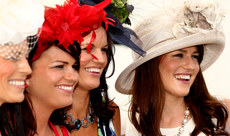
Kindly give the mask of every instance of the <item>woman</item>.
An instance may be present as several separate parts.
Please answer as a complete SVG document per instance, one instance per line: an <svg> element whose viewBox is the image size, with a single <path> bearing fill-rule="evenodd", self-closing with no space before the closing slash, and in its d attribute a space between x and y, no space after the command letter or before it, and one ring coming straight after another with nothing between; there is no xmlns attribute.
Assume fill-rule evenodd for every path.
<svg viewBox="0 0 230 136"><path fill-rule="evenodd" d="M123 44L131 48L135 51L141 55L143 55L144 51L140 49L137 45L130 40L130 35L137 36L131 30L123 28L121 24L117 18L112 14L111 14L110 10L106 10L108 16L114 20L115 20L114 25L109 25L107 32L106 30L107 26L102 24L94 31L85 36L81 46L82 51L80 59L79 82L75 90L73 97L74 100L72 105L69 108L66 115L66 126L70 131L72 135L82 136L87 134L93 136L98 135L100 136L107 135L111 136L120 135L120 114L118 106L111 100L108 99L107 91L108 89L106 82L106 74L110 61L114 62L112 48L112 40L118 43ZM102 4L101 1L103 0L81 0L82 4L96 5L97 3ZM91 51L90 54L87 50L87 46L91 44ZM94 33L96 37L93 41L92 39ZM108 7L106 4L107 8L111 7L111 3ZM123 17L121 13L116 12ZM128 14L126 11L124 14ZM106 16L100 16L104 18ZM96 18L99 20L101 18Z"/></svg>
<svg viewBox="0 0 230 136"><path fill-rule="evenodd" d="M0 90L0 135L21 136L25 135L23 132L21 108L18 103L22 102L24 99L24 90L27 86L25 82L26 78L31 72L31 70L29 66L26 58L31 49L35 46L38 30L41 26L44 20L44 8L41 3L37 0L24 0L16 1L10 0L6 1L2 0L4 1L0 1L0 68L1 66L0 75L1 79Z"/></svg>
<svg viewBox="0 0 230 136"><path fill-rule="evenodd" d="M81 45L82 51L80 59L79 77L79 81L78 85L75 90L73 97L74 100L70 110L68 112L67 116L68 120L74 120L74 122L70 123L69 127L72 135L86 135L84 134L93 135L101 135L105 133L112 135L120 135L120 118L119 109L115 103L108 99L107 92L107 86L105 76L109 63L113 57L112 50L112 42L110 38L103 27L101 27L95 30L96 35L96 39L90 44L92 45L91 52L95 57L93 57L88 53L86 48L90 41L92 34L87 35ZM104 132L104 124L107 128L107 132Z"/></svg>
<svg viewBox="0 0 230 136"><path fill-rule="evenodd" d="M224 102L210 95L205 84L202 72L210 66L219 56L223 50L225 42L224 35L220 25L221 16L217 15L217 6L209 1L195 1L187 1L180 7L175 7L175 9L163 8L153 12L143 20L137 27L135 31L143 43L143 48L147 53L145 57L140 57L134 53L134 62L131 64L121 73L116 82L116 89L120 92L126 94L132 94L130 109L130 120L132 124L127 125L127 136L141 135L148 136L169 135L186 136L190 135L194 136L211 135L228 135L225 129L228 117L228 113Z"/></svg>
<svg viewBox="0 0 230 136"><path fill-rule="evenodd" d="M71 29L63 29L59 30L60 23L54 23L54 18L61 12L56 8L48 8L48 6L45 10L45 20L43 24L40 36L38 42L38 46L30 53L29 60L31 64L32 71L31 75L27 79L28 86L25 93L26 94L26 98L23 104L24 123L26 135L37 135L41 136L52 135L61 135L65 136L69 135L67 130L60 125L53 126L57 123L61 122L63 118L63 108L72 104L72 95L75 87L78 82L78 75L77 71L79 67L79 63L80 47L77 41L80 35L68 36L73 41L67 41L67 38L62 35L67 35ZM61 16L60 18L55 20L56 21L62 21L65 16ZM79 33L76 29L74 32Z"/></svg>
<svg viewBox="0 0 230 136"><path fill-rule="evenodd" d="M97 37L96 32L103 20L106 27L109 23L102 8L111 3L108 0L95 6L79 5L77 1L66 1L63 6L58 5L54 8L46 8L45 13L45 20L38 43L38 48L30 54L29 60L31 61L32 73L28 80L27 98L24 104L24 110L26 115L24 121L26 128L26 134L29 135L69 135L67 131L63 126L65 113L64 108L72 103L72 94L75 90L74 89L78 81L78 76L77 71L79 67L80 44L84 41L83 37L91 32L93 33L89 38L88 44L84 46L89 56L99 60L99 56L95 56L93 53L95 45L90 43Z"/></svg>

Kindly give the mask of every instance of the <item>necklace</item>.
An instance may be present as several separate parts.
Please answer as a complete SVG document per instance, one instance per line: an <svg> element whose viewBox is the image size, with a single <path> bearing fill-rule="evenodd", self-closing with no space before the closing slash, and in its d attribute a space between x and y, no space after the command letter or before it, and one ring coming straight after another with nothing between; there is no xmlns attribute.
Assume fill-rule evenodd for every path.
<svg viewBox="0 0 230 136"><path fill-rule="evenodd" d="M94 113L92 113L91 108L91 103L89 107L89 112L86 117L83 117L82 120L78 119L74 119L74 117L70 114L66 114L64 117L64 118L66 121L69 117L70 121L69 122L65 122L66 125L72 125L75 130L79 130L81 126L85 128L86 128L90 125L88 124L93 124L95 121L94 117Z"/></svg>
<svg viewBox="0 0 230 136"><path fill-rule="evenodd" d="M179 131L176 136L179 136L183 133L185 124L188 122L188 118L190 113L189 110L189 108L187 107L184 113L185 115L183 122L182 120L182 125L180 126L178 131Z"/></svg>

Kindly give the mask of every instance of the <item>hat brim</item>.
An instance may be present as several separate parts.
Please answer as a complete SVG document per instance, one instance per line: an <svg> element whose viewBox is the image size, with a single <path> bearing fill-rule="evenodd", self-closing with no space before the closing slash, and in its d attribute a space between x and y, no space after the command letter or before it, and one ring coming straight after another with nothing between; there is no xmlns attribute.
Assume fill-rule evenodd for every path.
<svg viewBox="0 0 230 136"><path fill-rule="evenodd" d="M204 45L204 54L203 59L200 65L202 71L206 70L207 68L215 62L222 52L224 48L225 44L225 38L223 33L216 30L214 30L204 33L199 33L184 37L177 40L174 39L160 43L154 46L146 52L146 56L144 57L140 57L138 58L126 68L124 69L118 77L115 84L115 87L117 91L123 94L128 94L132 93L130 92L134 78L135 72L135 68L136 68L142 64L158 56L165 54L169 52L188 47L199 45Z"/></svg>

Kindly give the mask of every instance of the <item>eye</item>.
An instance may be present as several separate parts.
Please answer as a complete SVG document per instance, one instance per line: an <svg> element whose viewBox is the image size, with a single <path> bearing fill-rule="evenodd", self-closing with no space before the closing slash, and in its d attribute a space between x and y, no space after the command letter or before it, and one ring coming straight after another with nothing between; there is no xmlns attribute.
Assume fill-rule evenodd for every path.
<svg viewBox="0 0 230 136"><path fill-rule="evenodd" d="M55 68L60 69L64 68L64 65L57 65L52 68Z"/></svg>
<svg viewBox="0 0 230 136"><path fill-rule="evenodd" d="M174 55L172 56L174 57L183 58L183 54L179 53Z"/></svg>
<svg viewBox="0 0 230 136"><path fill-rule="evenodd" d="M76 70L79 70L79 65L78 64L74 64L73 66L72 64L72 68Z"/></svg>
<svg viewBox="0 0 230 136"><path fill-rule="evenodd" d="M101 48L102 52L107 53L108 52L108 48L102 48L102 50Z"/></svg>
<svg viewBox="0 0 230 136"><path fill-rule="evenodd" d="M14 61L18 61L19 59L20 58L15 56L13 57L7 58L10 60Z"/></svg>
<svg viewBox="0 0 230 136"><path fill-rule="evenodd" d="M195 58L197 61L199 59L199 55L192 55L192 58Z"/></svg>

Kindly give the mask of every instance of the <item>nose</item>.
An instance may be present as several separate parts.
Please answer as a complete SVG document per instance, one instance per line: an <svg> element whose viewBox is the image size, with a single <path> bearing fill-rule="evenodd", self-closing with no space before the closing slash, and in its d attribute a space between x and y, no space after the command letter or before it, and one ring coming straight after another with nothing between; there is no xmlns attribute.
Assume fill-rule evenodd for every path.
<svg viewBox="0 0 230 136"><path fill-rule="evenodd" d="M105 53L101 51L96 51L98 52L94 52L93 55L94 55L97 57L93 60L99 63L103 64L107 62L107 58L106 53Z"/></svg>
<svg viewBox="0 0 230 136"><path fill-rule="evenodd" d="M32 74L31 73L32 71L28 63L28 60L24 57L23 57L19 59L17 63L18 63L18 68L19 72L24 73L26 75Z"/></svg>
<svg viewBox="0 0 230 136"><path fill-rule="evenodd" d="M68 71L66 72L65 77L68 81L78 83L79 79L79 76L77 70L76 70L71 67L70 67Z"/></svg>
<svg viewBox="0 0 230 136"><path fill-rule="evenodd" d="M191 57L186 57L186 59L184 59L183 67L186 69L193 70L199 67L198 61Z"/></svg>

